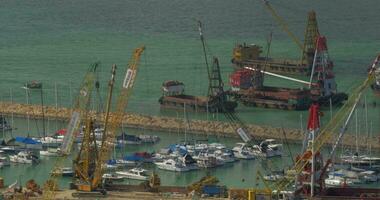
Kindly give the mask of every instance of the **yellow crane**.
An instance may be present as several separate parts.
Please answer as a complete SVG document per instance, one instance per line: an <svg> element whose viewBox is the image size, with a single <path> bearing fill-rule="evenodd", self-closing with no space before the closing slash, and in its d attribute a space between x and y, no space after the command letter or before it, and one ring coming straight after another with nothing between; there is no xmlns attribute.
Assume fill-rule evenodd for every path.
<svg viewBox="0 0 380 200"><path fill-rule="evenodd" d="M300 49L301 51L305 48L304 47L301 41L290 31L286 22L279 16L275 10L270 4L268 0L262 0L265 6L270 12L275 19L280 25L283 29L292 39Z"/></svg>
<svg viewBox="0 0 380 200"><path fill-rule="evenodd" d="M96 74L96 70L100 63L94 63L89 69L85 76L83 81L80 87L79 92L74 102L72 115L71 116L64 139L60 148L61 157L58 158L55 163L49 178L44 185L43 199L53 199L55 190L57 190L57 180L61 175L62 167L63 163L67 158L71 151L73 143L75 138L75 134L79 129L79 125L81 124L81 120L87 118L88 112L88 107L91 97L92 92L95 84Z"/></svg>
<svg viewBox="0 0 380 200"><path fill-rule="evenodd" d="M303 43L290 31L286 22L285 21L276 11L271 5L268 0L262 0L265 6L282 28L295 43L300 49L302 52L301 58L301 62L304 63L305 60L310 65L313 61L313 55L315 48L316 43L316 39L319 35L318 22L317 24L316 14L313 10L308 13L308 18L306 27L304 35L304 41Z"/></svg>
<svg viewBox="0 0 380 200"><path fill-rule="evenodd" d="M346 127L341 124L347 125L349 118L356 106L359 101L362 94L369 86L373 82L374 78L374 72L377 66L380 61L380 55L378 55L375 60L374 60L367 77L362 84L361 84L353 90L349 98L346 102L337 112L334 116L329 122L319 133L315 140L312 144L310 148L313 149L312 152L319 152L324 144L328 141L333 139L332 135L338 131L344 132ZM302 171L308 163L303 161L305 159L299 159L290 170L286 173L285 177L271 184L263 180L266 188L278 192L282 191L292 185L295 181L297 177ZM303 155L300 157L308 158L312 157L309 150ZM339 135L338 139L335 145L336 146L341 139L341 135ZM257 175L262 178L261 172ZM327 167L328 163L323 167Z"/></svg>
<svg viewBox="0 0 380 200"><path fill-rule="evenodd" d="M91 142L95 140L93 135L91 140L92 124L93 124L92 119L89 119L87 123L85 135L86 135L82 144L82 154L78 154L79 158L76 159L75 170L77 178L77 190L82 191L89 192L101 189L102 178L103 174L104 166L109 158L114 145L116 131L120 126L125 115L125 110L128 103L128 99L130 95L135 82L138 64L140 60L141 55L145 49L144 45L134 50L131 61L128 65L119 95L117 101L116 110L111 116L110 112L114 80L115 76L116 66L114 65L112 69L112 76L109 85L109 90L105 116L104 117L104 129L100 149L97 150L96 140L92 145ZM93 151L89 151L90 148L95 148L96 152L94 155L89 154Z"/></svg>

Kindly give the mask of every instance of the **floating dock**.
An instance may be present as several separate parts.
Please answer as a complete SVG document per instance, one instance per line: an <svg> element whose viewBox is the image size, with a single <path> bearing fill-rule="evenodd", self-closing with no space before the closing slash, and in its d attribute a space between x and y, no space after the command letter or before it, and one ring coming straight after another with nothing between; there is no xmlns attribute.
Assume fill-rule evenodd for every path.
<svg viewBox="0 0 380 200"><path fill-rule="evenodd" d="M187 133L191 133L205 135L211 135L223 137L238 137L238 135L228 122L197 120L189 120L190 126L187 125L183 120L170 117L165 117L151 116L136 114L126 114L124 117L123 123L126 127L133 128L143 128L147 130L152 130L168 132L175 132L177 135L178 129L183 130L187 127ZM24 117L28 115L31 118L42 118L42 110L40 105L30 105L6 102L0 102L0 113L7 116ZM282 140L284 137L282 128L278 128L248 124L247 127L250 133L253 133L256 139L264 139L271 138L279 140ZM64 107L44 106L44 117L51 119L56 119L65 121L68 120L71 115L72 110ZM299 129L291 129L285 128L286 136L288 141L298 143L302 142L304 135ZM368 139L368 144L365 137L360 137L358 143L361 148L367 148L370 143L373 149L380 149L379 137L373 137ZM348 134L345 134L343 140L343 145L349 146L356 143L355 138ZM329 140L331 145L336 140ZM90 112L91 115L95 115L95 112Z"/></svg>

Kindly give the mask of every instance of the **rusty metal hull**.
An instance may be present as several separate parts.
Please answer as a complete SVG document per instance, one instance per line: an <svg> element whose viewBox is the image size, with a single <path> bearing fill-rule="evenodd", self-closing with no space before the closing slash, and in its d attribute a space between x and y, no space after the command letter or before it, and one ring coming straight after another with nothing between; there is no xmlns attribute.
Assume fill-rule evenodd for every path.
<svg viewBox="0 0 380 200"><path fill-rule="evenodd" d="M289 110L307 110L311 102L310 96L310 92L308 90L296 89L283 88L269 87L262 87L264 88L256 89L252 88L246 89L241 89L237 91L229 91L229 95L242 103L247 106L270 108Z"/></svg>
<svg viewBox="0 0 380 200"><path fill-rule="evenodd" d="M182 110L186 109L186 111L201 112L212 112L210 113L219 112L234 112L236 107L237 107L237 103L235 102L230 101L226 101L222 103L217 101L217 99L211 99L207 97L187 95L174 95L172 96L162 96L159 100L162 109L173 109Z"/></svg>

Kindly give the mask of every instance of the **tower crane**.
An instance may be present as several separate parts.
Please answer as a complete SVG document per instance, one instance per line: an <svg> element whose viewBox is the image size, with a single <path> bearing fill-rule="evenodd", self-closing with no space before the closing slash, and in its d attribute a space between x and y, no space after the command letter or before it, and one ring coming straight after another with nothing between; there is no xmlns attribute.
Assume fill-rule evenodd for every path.
<svg viewBox="0 0 380 200"><path fill-rule="evenodd" d="M92 151L86 152L91 146L91 127L93 122L90 118L87 123L88 127L85 133L86 142L85 140L82 144L83 154L79 154L75 164L75 173L77 177L76 187L79 191L90 192L102 189L101 187L104 165L109 158L114 144L116 131L120 126L125 115L125 110L128 103L128 99L130 95L135 82L139 60L141 55L146 48L143 46L134 50L131 61L128 65L119 95L117 101L116 110L111 116L110 112L112 97L115 74L116 66L113 66L111 79L109 85L109 90L106 107L106 111L104 119L104 131L102 137L101 146L94 156L87 154ZM92 144L96 149L96 141Z"/></svg>
<svg viewBox="0 0 380 200"><path fill-rule="evenodd" d="M57 179L62 175L58 172L60 171L64 161L66 160L71 151L73 143L75 138L75 134L79 129L79 125L81 124L81 120L86 118L88 114L88 110L92 92L95 84L96 74L96 70L100 63L93 63L90 67L84 78L79 90L79 92L74 102L73 106L73 110L67 129L64 139L61 145L60 150L61 157L58 157L55 163L49 178L44 185L43 199L53 199L55 190L58 188L57 183Z"/></svg>

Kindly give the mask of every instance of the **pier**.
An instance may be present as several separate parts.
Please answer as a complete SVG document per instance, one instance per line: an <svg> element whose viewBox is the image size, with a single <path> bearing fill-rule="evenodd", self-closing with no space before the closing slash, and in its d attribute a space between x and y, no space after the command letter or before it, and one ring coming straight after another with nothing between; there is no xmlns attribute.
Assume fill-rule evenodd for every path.
<svg viewBox="0 0 380 200"><path fill-rule="evenodd" d="M212 135L222 137L238 137L238 135L228 122L197 120L191 120L187 123L180 119L169 117L140 115L135 113L129 113L124 115L123 125L130 128L143 128L147 130L151 130L167 132L177 132L186 128L187 133L206 135ZM301 143L304 137L302 131L298 129L280 128L266 126L262 126L251 124L247 124L248 131L257 139L273 138L279 140L283 140L284 138L283 130L285 131L287 140L294 143ZM0 102L0 113L6 116L25 117L29 115L30 118L42 119L42 109L40 105L31 105L7 102ZM49 119L68 120L71 115L72 110L70 108L49 106L44 106L44 116ZM379 136L370 138L360 137L358 143L360 148L368 148L368 145L371 145L372 149L380 150ZM351 146L356 144L355 138L350 135L346 134L343 139L342 143L346 146ZM335 137L327 143L331 144L335 142ZM95 115L95 112L91 111L89 115ZM103 119L102 114L99 118Z"/></svg>

